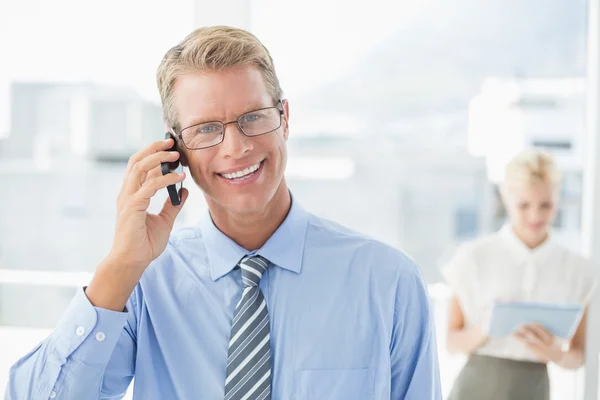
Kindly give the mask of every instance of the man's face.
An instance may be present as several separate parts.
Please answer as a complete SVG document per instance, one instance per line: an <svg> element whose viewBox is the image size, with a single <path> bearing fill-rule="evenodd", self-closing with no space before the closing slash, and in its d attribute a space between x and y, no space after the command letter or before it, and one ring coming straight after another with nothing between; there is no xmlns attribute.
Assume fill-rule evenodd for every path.
<svg viewBox="0 0 600 400"><path fill-rule="evenodd" d="M207 202L213 211L217 209L237 215L264 212L277 192L287 191L283 177L287 159L286 143L288 136L288 103L284 101L281 127L275 131L259 136L247 137L239 129L236 123L226 125L223 142L216 146L198 150L188 150L180 143L180 148L187 158L190 172L195 182L204 192ZM174 90L175 107L179 116L179 125L183 128L199 123L213 121L236 121L242 114L262 108L281 105L273 102L258 68L251 66L239 66L228 70L206 73L191 73L179 77Z"/></svg>

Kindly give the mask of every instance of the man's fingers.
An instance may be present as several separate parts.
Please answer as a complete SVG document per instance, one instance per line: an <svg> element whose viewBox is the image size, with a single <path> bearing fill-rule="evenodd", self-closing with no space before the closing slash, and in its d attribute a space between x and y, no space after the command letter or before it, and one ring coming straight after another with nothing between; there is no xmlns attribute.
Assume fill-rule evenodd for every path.
<svg viewBox="0 0 600 400"><path fill-rule="evenodd" d="M181 199L180 205L174 206L171 202L170 197L167 198L163 207L159 215L162 218L170 224L170 226L173 226L175 219L181 210L186 201L189 194L188 190L186 188L182 188L179 192L179 195Z"/></svg>
<svg viewBox="0 0 600 400"><path fill-rule="evenodd" d="M154 142L134 154L129 158L127 168L124 177L121 189L120 196L124 194L125 188L129 186L130 181L129 177L132 169L135 164L142 160L146 157L156 152L169 150L174 144L173 140L174 139L170 138L165 140Z"/></svg>
<svg viewBox="0 0 600 400"><path fill-rule="evenodd" d="M152 154L157 152L169 150L174 144L173 140L174 139L170 138L165 140L154 142L149 145L131 156L128 162L128 171L138 162L142 160Z"/></svg>
<svg viewBox="0 0 600 400"><path fill-rule="evenodd" d="M126 189L127 192L131 194L136 192L144 183L148 178L147 176L150 171L161 166L161 163L176 161L179 157L179 153L174 151L170 152L161 151L148 156L132 166L128 178L128 183Z"/></svg>
<svg viewBox="0 0 600 400"><path fill-rule="evenodd" d="M160 165L154 168L149 171L146 177L146 179L150 179L158 177L163 175L161 166Z"/></svg>
<svg viewBox="0 0 600 400"><path fill-rule="evenodd" d="M185 172L180 173L170 173L163 176L163 175L146 180L142 186L135 195L142 199L149 199L153 197L158 191L165 188L169 185L173 184L177 184L181 182L185 179Z"/></svg>

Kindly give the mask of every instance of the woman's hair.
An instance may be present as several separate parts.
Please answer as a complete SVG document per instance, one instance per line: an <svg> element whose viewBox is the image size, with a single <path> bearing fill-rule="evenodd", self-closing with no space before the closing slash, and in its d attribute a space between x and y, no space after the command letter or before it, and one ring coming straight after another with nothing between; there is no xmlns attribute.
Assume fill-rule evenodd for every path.
<svg viewBox="0 0 600 400"><path fill-rule="evenodd" d="M506 166L504 179L502 184L503 188L521 187L525 186L530 187L540 183L547 183L558 189L560 185L561 176L553 156L543 151L535 149L527 149L516 155Z"/></svg>
<svg viewBox="0 0 600 400"><path fill-rule="evenodd" d="M157 70L157 83L163 107L164 120L172 127L178 127L178 117L175 110L173 98L173 90L178 77L186 73L219 71L242 65L255 65L262 74L268 90L274 102L280 101L282 94L282 90L274 68L274 64L269 52L263 44L252 34L244 30L225 26L201 27L189 34L181 43L167 51Z"/></svg>

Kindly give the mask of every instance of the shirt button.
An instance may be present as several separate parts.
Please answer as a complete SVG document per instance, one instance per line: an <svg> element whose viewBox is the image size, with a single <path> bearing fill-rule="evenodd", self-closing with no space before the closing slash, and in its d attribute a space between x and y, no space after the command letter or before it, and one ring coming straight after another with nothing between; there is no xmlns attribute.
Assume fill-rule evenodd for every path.
<svg viewBox="0 0 600 400"><path fill-rule="evenodd" d="M98 332L95 337L98 342L101 342L105 340L105 334L102 332Z"/></svg>
<svg viewBox="0 0 600 400"><path fill-rule="evenodd" d="M51 399L57 398L56 397L57 395L55 391L52 391L49 396Z"/></svg>
<svg viewBox="0 0 600 400"><path fill-rule="evenodd" d="M83 336L85 332L85 328L81 326L79 326L76 331L77 336Z"/></svg>

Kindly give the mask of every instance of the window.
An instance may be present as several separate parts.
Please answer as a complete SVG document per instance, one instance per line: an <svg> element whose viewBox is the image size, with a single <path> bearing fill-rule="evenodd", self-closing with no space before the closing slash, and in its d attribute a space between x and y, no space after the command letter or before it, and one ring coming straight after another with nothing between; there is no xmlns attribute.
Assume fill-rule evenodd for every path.
<svg viewBox="0 0 600 400"><path fill-rule="evenodd" d="M460 239L466 239L474 237L479 233L478 218L478 213L476 207L469 207L459 206L456 211L455 218L455 236Z"/></svg>

